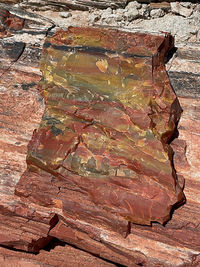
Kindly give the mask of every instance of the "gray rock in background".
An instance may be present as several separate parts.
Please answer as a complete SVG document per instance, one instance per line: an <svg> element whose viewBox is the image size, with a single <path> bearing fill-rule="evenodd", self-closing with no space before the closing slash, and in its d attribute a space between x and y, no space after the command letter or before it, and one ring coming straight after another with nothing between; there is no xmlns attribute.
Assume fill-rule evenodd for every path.
<svg viewBox="0 0 200 267"><path fill-rule="evenodd" d="M114 10L115 18L117 22L118 20L118 22L123 20L123 17L125 10L120 8L121 9L118 9Z"/></svg>
<svg viewBox="0 0 200 267"><path fill-rule="evenodd" d="M186 7L182 5L182 3L177 2L173 2L169 5L171 5L171 9L172 13L182 15L180 16L188 17L192 14L193 10L190 6L189 4L189 9L187 4Z"/></svg>
<svg viewBox="0 0 200 267"><path fill-rule="evenodd" d="M59 12L59 15L63 18L68 18L72 16L73 15L69 12Z"/></svg>
<svg viewBox="0 0 200 267"><path fill-rule="evenodd" d="M153 9L150 11L150 15L152 18L156 18L163 17L165 14L164 10L160 9Z"/></svg>
<svg viewBox="0 0 200 267"><path fill-rule="evenodd" d="M106 19L108 17L112 14L113 14L113 10L110 8L108 8L104 10L101 16L102 19Z"/></svg>
<svg viewBox="0 0 200 267"><path fill-rule="evenodd" d="M93 24L100 20L101 16L99 15L101 14L95 13L92 12L89 16L88 18L88 22L92 24Z"/></svg>
<svg viewBox="0 0 200 267"><path fill-rule="evenodd" d="M140 17L143 17L144 19L149 17L150 13L149 5L147 4L142 4L142 7L138 10Z"/></svg>
<svg viewBox="0 0 200 267"><path fill-rule="evenodd" d="M132 1L134 2L129 2L125 8L126 10L139 9L143 6L142 5L136 1Z"/></svg>
<svg viewBox="0 0 200 267"><path fill-rule="evenodd" d="M130 9L124 13L124 18L128 21L130 22L134 20L135 19L139 18L140 14L139 16L139 13L137 9Z"/></svg>
<svg viewBox="0 0 200 267"><path fill-rule="evenodd" d="M192 4L191 2L180 2L180 5L187 8L190 8Z"/></svg>

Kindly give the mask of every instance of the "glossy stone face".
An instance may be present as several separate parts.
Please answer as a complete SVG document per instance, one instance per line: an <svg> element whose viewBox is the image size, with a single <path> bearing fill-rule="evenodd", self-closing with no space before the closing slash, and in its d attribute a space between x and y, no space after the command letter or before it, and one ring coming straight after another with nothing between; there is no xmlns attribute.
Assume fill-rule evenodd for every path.
<svg viewBox="0 0 200 267"><path fill-rule="evenodd" d="M40 88L46 104L46 108L39 129L35 131L29 145L27 160L29 170L36 172L43 170L76 185L76 188L102 211L101 220L106 221L105 212L135 223L148 224L152 221L164 222L169 219L170 211L173 205L184 200L184 196L176 178L175 172L172 166L172 149L168 144L180 116L181 110L179 103L172 89L163 64L165 54L173 46L171 36L157 36L106 29L90 28L70 28L66 31L59 30L53 37L46 39L41 60L41 69L43 77L40 83ZM63 210L75 214L81 213L82 219L88 217L87 206L77 207L66 204L65 199L68 195L59 197L63 203Z"/></svg>

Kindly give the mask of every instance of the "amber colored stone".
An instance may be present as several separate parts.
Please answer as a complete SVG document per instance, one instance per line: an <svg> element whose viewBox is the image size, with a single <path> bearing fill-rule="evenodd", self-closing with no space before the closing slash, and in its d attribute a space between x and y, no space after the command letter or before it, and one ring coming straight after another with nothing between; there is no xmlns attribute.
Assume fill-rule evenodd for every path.
<svg viewBox="0 0 200 267"><path fill-rule="evenodd" d="M43 77L40 83L40 88L46 104L46 108L39 128L34 133L28 147L28 154L27 159L28 169L16 190L17 195L28 195L33 201L63 209L63 214L91 222L96 220L108 227L115 229L121 227L129 221L134 223L149 225L153 220L164 224L169 218L173 206L184 201L184 195L178 182L172 162L173 151L169 144L182 110L176 96L171 87L164 65L164 56L173 46L173 38L169 35L153 35L100 28L76 28L70 27L67 31L59 30L53 37L49 37L45 40L41 62L41 69ZM22 191L23 181L34 176L37 181L46 178L49 182L49 175L54 177L55 183L59 189L59 194L48 194L48 199L37 198L37 188L31 189L30 194Z"/></svg>

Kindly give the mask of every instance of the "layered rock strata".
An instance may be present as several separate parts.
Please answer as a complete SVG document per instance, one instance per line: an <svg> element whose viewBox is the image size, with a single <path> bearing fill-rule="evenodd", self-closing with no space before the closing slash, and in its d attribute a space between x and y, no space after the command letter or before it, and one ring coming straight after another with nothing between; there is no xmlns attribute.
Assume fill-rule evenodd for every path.
<svg viewBox="0 0 200 267"><path fill-rule="evenodd" d="M104 29L92 28L69 28L68 31L59 31L52 37L45 40L41 65L43 77L40 83L41 91L45 99L46 107L39 129L35 131L29 144L27 160L28 168L16 187L16 194L42 205L61 208L65 216L80 219L90 223L94 222L126 235L128 230L128 222L148 225L153 221L164 223L169 219L171 210L174 205L183 201L184 196L177 180L172 164L172 149L168 144L174 132L176 123L180 117L181 109L178 101L171 87L163 64L164 56L173 45L172 36L157 36ZM37 185L33 184L35 180Z"/></svg>

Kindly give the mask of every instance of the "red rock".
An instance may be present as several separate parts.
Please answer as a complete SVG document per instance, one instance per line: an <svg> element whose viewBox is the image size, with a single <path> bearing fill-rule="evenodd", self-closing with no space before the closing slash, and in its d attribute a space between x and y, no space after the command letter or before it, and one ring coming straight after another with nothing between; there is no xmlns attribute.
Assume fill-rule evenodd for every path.
<svg viewBox="0 0 200 267"><path fill-rule="evenodd" d="M28 251L33 249L32 243L42 238L46 238L50 233L69 243L88 251L93 251L95 255L128 266L142 265L147 266L199 266L200 260L198 256L200 252L199 241L199 216L200 212L199 189L199 125L199 99L179 97L183 112L179 125L179 138L186 141L186 154L181 142L176 142L174 163L178 176L183 175L185 179L185 186L184 191L187 198L187 203L175 211L172 218L165 227L154 223L152 227L132 225L130 234L125 238L113 231L107 229L101 224L95 226L96 219L90 224L76 218L66 217L60 208L61 202L56 200L54 206L44 207L31 202L26 198L20 198L14 194L15 185L26 168L26 147L31 137L33 130L39 126L44 109L36 85L41 77L38 67L38 58L34 55L38 54L37 46L31 50L31 45L27 44L22 56L7 69L7 63L8 57L4 58L5 54L1 54L1 63L0 70L1 76L0 99L0 198L0 238L2 234L1 245L7 238L7 246ZM4 248L0 252L3 267L12 263L16 265L21 262L27 266L33 263L42 266L50 265L55 266L67 266L63 259L68 259L69 265L76 266L99 266L108 266L106 261L97 262L97 258L92 258L89 253L82 254L80 249L74 251L72 246L67 247L62 245L48 251L40 250L39 255L18 251L14 251ZM178 91L180 95L188 87L180 87ZM40 185L45 189L45 180L39 180ZM187 165L179 161L181 157L187 160ZM59 181L53 183L59 190ZM178 159L175 155L178 148ZM49 223L53 217L51 228ZM60 230L58 229L68 229L68 231ZM3 50L8 48L4 45ZM55 212L58 216L56 220ZM32 38L28 39L32 42Z"/></svg>
<svg viewBox="0 0 200 267"><path fill-rule="evenodd" d="M24 24L25 20L15 15L11 14L8 10L0 8L0 37L4 37L8 35L11 35L12 31L14 31L21 30L24 26Z"/></svg>
<svg viewBox="0 0 200 267"><path fill-rule="evenodd" d="M4 248L0 247L0 266L5 266L14 267L18 266L23 267L45 267L49 266L56 267L63 267L67 266L72 267L84 266L93 267L93 266L98 267L113 267L117 265L105 261L83 251L82 251L58 241L57 239L52 242L52 250L48 251L50 249L41 250L39 254L33 254L27 253L20 251L14 251Z"/></svg>
<svg viewBox="0 0 200 267"><path fill-rule="evenodd" d="M168 142L173 133L181 112L180 106L172 90L163 65L164 54L172 47L172 40L170 36L158 36L130 33L113 30L85 28L70 28L67 32L59 31L45 42L41 64L43 79L40 86L45 99L46 109L39 130L35 131L29 144L27 161L28 168L16 187L16 194L40 205L56 207L61 209L65 217L78 218L86 222L102 225L106 228L127 235L128 231L128 222L148 225L153 221L164 223L169 219L171 209L176 203L180 203L184 200L184 196L171 166L172 152Z"/></svg>

